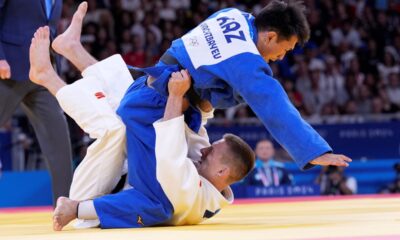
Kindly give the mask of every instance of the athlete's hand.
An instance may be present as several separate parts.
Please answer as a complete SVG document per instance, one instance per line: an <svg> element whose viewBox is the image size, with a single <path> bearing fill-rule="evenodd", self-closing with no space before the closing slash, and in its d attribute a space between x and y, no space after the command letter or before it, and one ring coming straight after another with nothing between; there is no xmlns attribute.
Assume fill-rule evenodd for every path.
<svg viewBox="0 0 400 240"><path fill-rule="evenodd" d="M191 83L191 78L187 70L181 70L180 72L176 72L172 73L170 78L168 84L169 95L172 96L183 97L190 87Z"/></svg>
<svg viewBox="0 0 400 240"><path fill-rule="evenodd" d="M328 165L341 166L346 167L350 165L348 163L352 161L350 158L344 155L338 154L326 153L315 159L310 162L311 164L318 165L326 166Z"/></svg>
<svg viewBox="0 0 400 240"><path fill-rule="evenodd" d="M0 60L0 79L9 79L11 76L11 70L9 65L7 61L3 59L4 60Z"/></svg>

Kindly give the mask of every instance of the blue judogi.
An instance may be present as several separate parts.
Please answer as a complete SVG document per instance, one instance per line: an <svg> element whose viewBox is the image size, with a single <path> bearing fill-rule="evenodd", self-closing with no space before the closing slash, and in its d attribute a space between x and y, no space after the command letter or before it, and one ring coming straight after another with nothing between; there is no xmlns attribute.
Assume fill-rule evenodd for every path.
<svg viewBox="0 0 400 240"><path fill-rule="evenodd" d="M209 100L215 108L228 108L242 102L246 102L272 135L289 153L301 169L312 167L307 163L317 157L332 150L326 141L306 122L302 119L299 113L291 103L283 88L277 80L273 78L271 69L261 56L256 48L257 34L253 15L231 8L222 10L214 14L180 39L174 41L166 53L176 59L183 68L188 69L193 80L193 87L201 99ZM175 66L166 67L164 72L157 73L158 78L153 85L161 94L167 95L166 91L169 77L170 68ZM157 65L162 66L163 62Z"/></svg>
<svg viewBox="0 0 400 240"><path fill-rule="evenodd" d="M161 95L153 89L146 86L146 77L141 77L132 84L123 98L117 111L126 126L127 136L128 173L128 183L135 188L126 190L116 194L110 195L95 199L94 203L102 228L124 228L149 226L161 224L166 221L172 216L173 208L160 186L156 178L155 141L155 132L152 124L156 121L163 117L166 103L167 97Z"/></svg>
<svg viewBox="0 0 400 240"><path fill-rule="evenodd" d="M136 188L119 193L95 199L95 207L103 228L152 226L163 223L168 220L173 212L173 207L162 190L156 178L156 164L154 148L155 144L155 133L152 124L163 116L168 93L167 88L170 73L175 71L182 67L189 70L192 77L194 90L203 99L209 100L215 108L225 108L233 106L244 101L249 105L274 137L291 155L302 170L310 167L309 161L323 154L332 150L325 140L307 123L303 120L298 112L291 103L279 82L272 77L272 72L269 66L260 55L255 45L257 35L253 17L236 9L225 9L214 14L204 22L180 39L174 41L167 54L176 59L180 66L176 65L167 65L161 62L154 67L141 70L158 79L152 84L155 90L146 86L145 77L138 79L128 90L121 103L118 112L127 128L127 143L129 174L129 183ZM200 125L199 114L191 107L191 112L185 115L185 120L193 131L198 130ZM174 169L165 169L166 172Z"/></svg>

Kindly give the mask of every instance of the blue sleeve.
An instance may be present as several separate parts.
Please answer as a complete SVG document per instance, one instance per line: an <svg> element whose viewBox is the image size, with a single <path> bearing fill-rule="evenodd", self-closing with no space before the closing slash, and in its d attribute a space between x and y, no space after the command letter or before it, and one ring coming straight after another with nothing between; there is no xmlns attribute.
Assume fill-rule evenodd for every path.
<svg viewBox="0 0 400 240"><path fill-rule="evenodd" d="M223 79L234 89L241 95L272 135L289 153L301 169L307 169L313 166L309 162L319 156L332 150L326 141L306 122L302 119L298 111L291 103L281 84L275 79L269 75L270 69L261 56L250 53L243 53L232 57L215 65L209 66L210 70Z"/></svg>

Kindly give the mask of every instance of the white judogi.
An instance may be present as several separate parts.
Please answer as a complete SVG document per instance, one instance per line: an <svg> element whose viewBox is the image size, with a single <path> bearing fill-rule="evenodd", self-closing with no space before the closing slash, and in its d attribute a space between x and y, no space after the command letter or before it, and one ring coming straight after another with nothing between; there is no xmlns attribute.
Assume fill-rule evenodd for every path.
<svg viewBox="0 0 400 240"><path fill-rule="evenodd" d="M70 191L70 198L79 201L91 199L110 193L119 181L126 156L126 139L125 126L116 113L120 101L126 90L131 84L133 80L122 59L119 55L115 55L105 60L97 63L89 67L82 72L83 79L77 81L70 85L64 87L57 92L56 97L62 109L92 138L97 140L89 146L86 156L75 171Z"/></svg>
<svg viewBox="0 0 400 240"><path fill-rule="evenodd" d="M232 191L229 187L225 189L221 193L207 180L198 174L197 170L192 160L200 159L200 149L209 146L208 137L205 130L199 134L193 133L185 123L183 115L167 121L159 121L153 124L156 132L156 144L155 148L157 165L157 178L161 186L174 208L174 213L172 218L167 224L175 225L197 224L213 216L220 211L221 208L233 202L233 195ZM191 160L188 156L188 150L194 156ZM170 168L170 172L165 170Z"/></svg>
<svg viewBox="0 0 400 240"><path fill-rule="evenodd" d="M75 172L70 193L70 198L79 201L91 199L110 193L120 178L124 162L126 158L126 145L125 126L115 112L125 92L133 80L127 68L120 55L115 55L89 67L82 73L83 78L70 85L64 87L57 92L56 97L64 111L76 121L78 125L96 141L88 147L87 154ZM233 202L233 195L230 188L225 189L222 194L209 182L199 175L191 159L196 160L201 158L200 149L210 146L209 140L204 125L214 114L202 112L202 124L199 134L194 133L184 122L182 117L155 123L156 135L157 178L170 201L174 207L174 217L167 223L173 225L196 224L212 216L224 206ZM177 143L176 148L171 148L171 144L164 144L173 142Z"/></svg>

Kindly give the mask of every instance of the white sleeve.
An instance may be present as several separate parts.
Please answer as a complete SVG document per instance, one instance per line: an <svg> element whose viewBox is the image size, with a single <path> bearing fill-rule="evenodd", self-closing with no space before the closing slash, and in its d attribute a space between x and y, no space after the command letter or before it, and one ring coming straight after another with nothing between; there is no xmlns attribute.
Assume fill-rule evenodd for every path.
<svg viewBox="0 0 400 240"><path fill-rule="evenodd" d="M188 147L188 153L187 157L191 159L197 160L200 159L201 155L201 149L204 148L209 147L210 145L209 139L206 128L204 127L207 122L207 120L213 117L213 111L207 112L202 112L201 110L201 115L202 119L200 128L198 132L196 133L193 131L185 124L185 130L186 140Z"/></svg>
<svg viewBox="0 0 400 240"><path fill-rule="evenodd" d="M166 121L158 121L153 124L155 129L156 135L155 153L157 165L156 170L157 178L166 195L174 207L174 213L178 213L184 211L191 206L196 199L200 188L200 177L191 159L187 158L188 150L185 134L185 126L183 114L182 116Z"/></svg>
<svg viewBox="0 0 400 240"><path fill-rule="evenodd" d="M208 120L213 118L214 116L214 109L213 109L209 112L205 112L200 110L202 118L201 123L200 129L199 130L198 135L207 139L208 142L209 140L209 139L207 131L205 127L206 123L207 125Z"/></svg>

